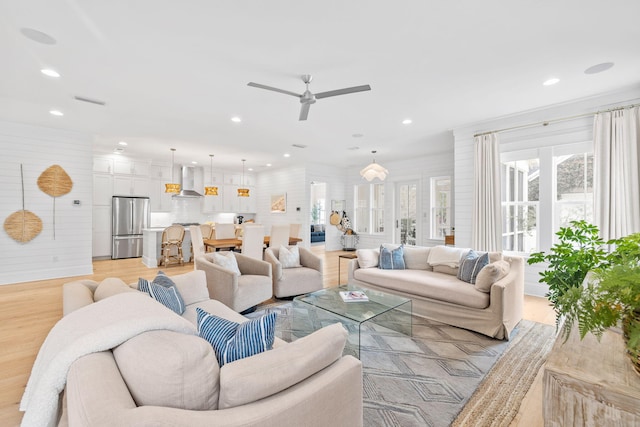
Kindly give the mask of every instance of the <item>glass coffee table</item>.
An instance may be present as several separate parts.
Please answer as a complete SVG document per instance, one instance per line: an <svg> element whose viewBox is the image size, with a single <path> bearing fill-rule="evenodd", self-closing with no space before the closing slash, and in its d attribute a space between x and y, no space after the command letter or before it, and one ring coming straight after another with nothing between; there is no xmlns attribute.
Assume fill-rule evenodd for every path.
<svg viewBox="0 0 640 427"><path fill-rule="evenodd" d="M410 299L378 291L350 286L341 286L339 287L329 288L293 298L293 328L303 336L337 321L343 324L349 333L346 351L359 358L363 336L363 328L368 321L408 336L412 336L412 303ZM339 291L356 290L362 291L368 296L369 301L344 302L339 293Z"/></svg>

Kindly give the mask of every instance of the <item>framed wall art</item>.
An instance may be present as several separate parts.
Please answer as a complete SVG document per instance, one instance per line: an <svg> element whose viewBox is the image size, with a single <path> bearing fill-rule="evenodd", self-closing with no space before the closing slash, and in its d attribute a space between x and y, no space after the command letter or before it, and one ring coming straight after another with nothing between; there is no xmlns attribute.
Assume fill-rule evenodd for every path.
<svg viewBox="0 0 640 427"><path fill-rule="evenodd" d="M271 213L286 213L286 193L282 193L278 194L275 194L271 195Z"/></svg>

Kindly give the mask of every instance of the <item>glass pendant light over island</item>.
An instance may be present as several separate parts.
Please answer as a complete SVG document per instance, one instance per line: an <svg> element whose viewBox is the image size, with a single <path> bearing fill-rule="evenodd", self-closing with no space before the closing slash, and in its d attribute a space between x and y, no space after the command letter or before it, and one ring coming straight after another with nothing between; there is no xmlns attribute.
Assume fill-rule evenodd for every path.
<svg viewBox="0 0 640 427"><path fill-rule="evenodd" d="M237 189L237 196L240 197L249 197L249 189L244 187L245 180L244 179L244 168L246 159L242 159L243 164L242 181L241 183L242 187Z"/></svg>
<svg viewBox="0 0 640 427"><path fill-rule="evenodd" d="M218 187L213 185L214 182L213 177L213 159L214 155L210 153L210 161L211 165L210 172L210 186L205 186L205 196L218 196Z"/></svg>
<svg viewBox="0 0 640 427"><path fill-rule="evenodd" d="M174 182L174 155L176 150L175 148L171 148L172 153L171 170L171 183L169 183L165 184L165 193L172 193L176 194L180 193L180 184Z"/></svg>

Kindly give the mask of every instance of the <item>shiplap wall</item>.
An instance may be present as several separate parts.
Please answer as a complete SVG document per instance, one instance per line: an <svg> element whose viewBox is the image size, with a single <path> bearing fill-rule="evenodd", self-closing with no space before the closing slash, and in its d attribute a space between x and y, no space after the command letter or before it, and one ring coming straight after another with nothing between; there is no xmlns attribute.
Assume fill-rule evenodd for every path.
<svg viewBox="0 0 640 427"><path fill-rule="evenodd" d="M431 246L443 244L443 240L430 240L430 181L432 177L450 176L454 184L453 134L450 138L442 141L442 145L447 151L424 157L415 158L399 161L386 162L383 155L377 157L376 161L382 165L390 172L384 183L385 187L385 232L381 234L360 234L358 248L377 248L383 243L395 242L395 188L399 182L418 181L418 216L417 245ZM348 214L353 220L354 210L354 186L367 182L359 174L360 169L367 165L361 165L349 169L347 180L346 196L347 200ZM455 226L455 218L452 218L453 223ZM376 180L372 183L380 182Z"/></svg>
<svg viewBox="0 0 640 427"><path fill-rule="evenodd" d="M454 130L455 145L455 210L456 246L471 247L473 196L474 170L474 134L483 132L584 114L639 102L640 88L630 89L578 101L522 113L471 125ZM520 129L499 134L500 148L501 153L546 147L558 147L564 145L592 141L593 117L586 117L567 121ZM543 296L548 290L546 285L538 283L539 273L544 269L544 265L525 266L525 294ZM550 217L541 219L549 221L554 212L541 212L540 214Z"/></svg>
<svg viewBox="0 0 640 427"><path fill-rule="evenodd" d="M56 129L0 121L0 183L0 218L4 221L11 214L22 209L22 188L19 164L23 164L25 201L25 208L39 216L43 226L42 232L31 241L23 243L13 240L3 229L0 233L0 259L4 260L0 273L0 285L53 278L92 274L91 256L92 248L92 140L88 135ZM55 199L55 240L54 235L54 198L41 191L37 185L37 179L42 172L54 164L61 166L73 180L72 192ZM74 205L73 200L80 200L80 205Z"/></svg>

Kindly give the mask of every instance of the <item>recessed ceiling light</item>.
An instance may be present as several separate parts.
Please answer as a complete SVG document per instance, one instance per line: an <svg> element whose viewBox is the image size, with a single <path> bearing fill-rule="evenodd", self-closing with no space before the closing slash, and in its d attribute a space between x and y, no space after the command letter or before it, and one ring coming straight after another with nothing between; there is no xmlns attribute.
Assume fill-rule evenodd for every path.
<svg viewBox="0 0 640 427"><path fill-rule="evenodd" d="M57 110L51 110L49 111L51 115L58 116L62 116L64 115L61 111Z"/></svg>
<svg viewBox="0 0 640 427"><path fill-rule="evenodd" d="M286 158L290 157L290 154L288 153L284 153L283 157L284 156Z"/></svg>
<svg viewBox="0 0 640 427"><path fill-rule="evenodd" d="M594 74L602 72L608 70L614 66L614 62L604 62L606 63L602 63L595 65L594 65L588 68L583 72L586 74Z"/></svg>
<svg viewBox="0 0 640 427"><path fill-rule="evenodd" d="M195 165L195 164L199 164L197 163L199 162L195 161L190 162Z"/></svg>
<svg viewBox="0 0 640 427"><path fill-rule="evenodd" d="M235 123L239 123L243 120L240 118L241 117L235 116L231 118L231 122L232 121Z"/></svg>
<svg viewBox="0 0 640 427"><path fill-rule="evenodd" d="M267 167L271 167L273 165L271 163L267 163L266 165Z"/></svg>
<svg viewBox="0 0 640 427"><path fill-rule="evenodd" d="M252 171L255 169L252 168L248 168L248 171Z"/></svg>
<svg viewBox="0 0 640 427"><path fill-rule="evenodd" d="M553 85L559 82L561 80L558 78L551 78L547 80L543 83L544 86L548 86Z"/></svg>
<svg viewBox="0 0 640 427"><path fill-rule="evenodd" d="M128 145L127 142L123 141L120 141L118 144L121 146L126 146Z"/></svg>
<svg viewBox="0 0 640 427"><path fill-rule="evenodd" d="M402 124L407 125L412 123L412 119L406 118L408 119L404 119L402 122Z"/></svg>
<svg viewBox="0 0 640 427"><path fill-rule="evenodd" d="M52 69L40 69L41 73L47 76L55 78L59 78L60 76L60 74L56 71Z"/></svg>
<svg viewBox="0 0 640 427"><path fill-rule="evenodd" d="M57 43L56 39L49 35L40 31L30 28L21 28L20 31L23 35L33 41L40 43L49 45L53 45Z"/></svg>

